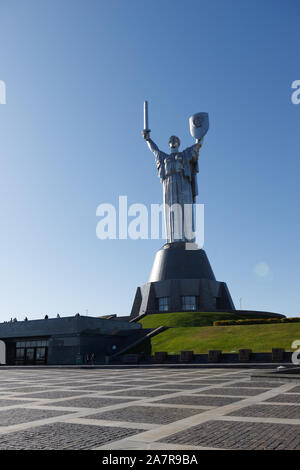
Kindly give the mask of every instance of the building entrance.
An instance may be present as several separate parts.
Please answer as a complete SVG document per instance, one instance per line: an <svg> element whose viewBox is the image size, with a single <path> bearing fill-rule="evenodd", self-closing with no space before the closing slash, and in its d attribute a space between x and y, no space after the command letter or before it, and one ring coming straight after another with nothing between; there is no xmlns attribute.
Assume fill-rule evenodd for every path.
<svg viewBox="0 0 300 470"><path fill-rule="evenodd" d="M48 341L46 340L34 340L30 341L16 341L16 365L41 365L47 363Z"/></svg>

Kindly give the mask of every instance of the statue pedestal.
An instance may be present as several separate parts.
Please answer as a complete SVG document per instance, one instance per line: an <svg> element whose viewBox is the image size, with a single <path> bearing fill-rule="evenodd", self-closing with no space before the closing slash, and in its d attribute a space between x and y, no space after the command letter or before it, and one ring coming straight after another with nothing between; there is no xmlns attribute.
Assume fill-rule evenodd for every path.
<svg viewBox="0 0 300 470"><path fill-rule="evenodd" d="M131 319L145 313L150 313L177 312L190 310L201 311L218 311L234 310L235 308L228 289L226 283L222 282L216 281L215 277L206 254L204 250L197 248L197 245L183 242L177 242L166 244L156 254L153 266L148 283L138 288L137 289L131 313Z"/></svg>

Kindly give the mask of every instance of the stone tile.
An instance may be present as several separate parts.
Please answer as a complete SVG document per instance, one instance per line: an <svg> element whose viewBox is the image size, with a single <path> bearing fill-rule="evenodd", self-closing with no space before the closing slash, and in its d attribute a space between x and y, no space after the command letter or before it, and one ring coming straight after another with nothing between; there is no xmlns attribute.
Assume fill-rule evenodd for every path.
<svg viewBox="0 0 300 470"><path fill-rule="evenodd" d="M236 402L241 400L241 398L233 397L218 397L199 395L182 395L182 396L167 398L154 402L157 404L173 404L184 405L205 406L222 406Z"/></svg>
<svg viewBox="0 0 300 470"><path fill-rule="evenodd" d="M268 382L255 382L247 381L245 382L239 382L233 383L229 385L224 385L224 387L233 387L244 388L242 387L251 388L258 388L271 389L277 386L280 387L278 386L282 385L281 383L275 384L271 384Z"/></svg>
<svg viewBox="0 0 300 470"><path fill-rule="evenodd" d="M11 390L12 392L21 393L39 392L39 391L43 392L43 391L47 390L48 387L40 387L26 386L24 387L16 387L15 389Z"/></svg>
<svg viewBox="0 0 300 470"><path fill-rule="evenodd" d="M284 394L279 394L271 398L266 400L266 402L270 402L287 403L300 403L300 394L286 393Z"/></svg>
<svg viewBox="0 0 300 470"><path fill-rule="evenodd" d="M27 422L59 416L70 413L71 412L65 411L43 410L38 409L20 408L11 409L0 411L0 426L8 426Z"/></svg>
<svg viewBox="0 0 300 470"><path fill-rule="evenodd" d="M257 405L253 405L242 408L231 413L225 416L257 417L269 418L300 419L300 407L297 405L275 405L267 404L269 405L262 404Z"/></svg>
<svg viewBox="0 0 300 470"><path fill-rule="evenodd" d="M209 421L180 432L163 439L159 442L171 443L184 445L185 444L196 446L203 446L226 449L251 450L277 450L279 449L292 450L300 448L300 427L296 425L292 425L269 423L235 422L216 420L218 421Z"/></svg>
<svg viewBox="0 0 300 470"><path fill-rule="evenodd" d="M209 385L215 385L215 386L219 385L223 385L223 381L219 382L221 381L216 382L208 379L202 379L204 380L199 380L188 382L179 382L180 386L181 385L189 385L193 386L194 385L198 387ZM174 385L176 385L178 382L176 381L174 381Z"/></svg>
<svg viewBox="0 0 300 470"><path fill-rule="evenodd" d="M153 383L153 381L145 380L131 380L133 381L120 382L119 386L122 382L122 385L130 387L139 386L157 385L160 383L161 385L164 381L162 380L157 383Z"/></svg>
<svg viewBox="0 0 300 470"><path fill-rule="evenodd" d="M10 399L8 400L4 399L0 399L0 408L3 407L19 405L24 404L33 403L29 400L24 401L26 400Z"/></svg>
<svg viewBox="0 0 300 470"><path fill-rule="evenodd" d="M204 411L197 409L173 408L143 406L133 406L121 409L103 412L88 416L85 418L92 419L102 419L116 421L122 421L142 423L166 424L186 418L190 416L198 414Z"/></svg>
<svg viewBox="0 0 300 470"><path fill-rule="evenodd" d="M130 388L129 386L117 385L100 385L94 386L96 385L93 385L89 386L81 387L77 390L84 391L100 391L98 392L105 391L115 391L121 389L125 389Z"/></svg>
<svg viewBox="0 0 300 470"><path fill-rule="evenodd" d="M262 393L268 390L269 389L262 389L258 390L251 388L238 388L221 387L217 388L212 388L208 390L201 392L202 393L214 395L223 395L242 396L254 396Z"/></svg>
<svg viewBox="0 0 300 470"><path fill-rule="evenodd" d="M69 391L61 391L57 390L59 391L51 391L47 392L35 393L26 394L26 398L32 398L49 399L53 399L69 397L81 395L88 393L89 392L83 391L73 391L75 392Z"/></svg>
<svg viewBox="0 0 300 470"><path fill-rule="evenodd" d="M292 393L300 393L300 385L294 387L289 391Z"/></svg>
<svg viewBox="0 0 300 470"><path fill-rule="evenodd" d="M194 384L174 383L175 384L167 383L168 384L164 383L166 384L160 385L160 389L163 389L173 391L192 390L211 385L209 384Z"/></svg>
<svg viewBox="0 0 300 470"><path fill-rule="evenodd" d="M0 435L0 449L14 450L18 449L31 450L80 450L89 449L142 432L141 430L113 427L105 427L99 426L68 423L58 423L39 426L22 431L18 431L13 434Z"/></svg>
<svg viewBox="0 0 300 470"><path fill-rule="evenodd" d="M227 376L221 376L223 377L216 378L216 377L212 378L208 378L211 380L218 381L228 382L229 381L235 381L246 380L250 379L248 377L238 376L231 376L233 377Z"/></svg>
<svg viewBox="0 0 300 470"><path fill-rule="evenodd" d="M203 377L203 382L201 381L199 381L200 384L204 383L208 385L221 385L229 381L229 380L218 379L204 378ZM192 382L195 383L197 382Z"/></svg>
<svg viewBox="0 0 300 470"><path fill-rule="evenodd" d="M120 392L115 392L110 394L110 396L116 395L121 396L127 396L132 397L130 396L141 397L154 397L167 394L170 393L174 393L174 390L170 390L160 389L159 390L153 389L133 389L131 390L127 390Z"/></svg>
<svg viewBox="0 0 300 470"><path fill-rule="evenodd" d="M129 402L129 401L134 400L129 398L128 399L104 397L84 397L70 400L65 400L57 402L54 400L44 405L47 406L69 407L88 408L99 408L107 406L112 406L117 404Z"/></svg>
<svg viewBox="0 0 300 470"><path fill-rule="evenodd" d="M0 383L0 387L3 389L8 389L12 388L13 389L17 387L18 387L20 382L4 383L2 380Z"/></svg>
<svg viewBox="0 0 300 470"><path fill-rule="evenodd" d="M55 389L56 388L63 388L67 387L71 388L74 387L75 389L81 386L78 383L74 384L71 383L66 380L62 383L52 383L48 382L44 384L43 383L45 390L47 387ZM93 383L91 383L91 385L96 385ZM86 386L86 381L85 384Z"/></svg>

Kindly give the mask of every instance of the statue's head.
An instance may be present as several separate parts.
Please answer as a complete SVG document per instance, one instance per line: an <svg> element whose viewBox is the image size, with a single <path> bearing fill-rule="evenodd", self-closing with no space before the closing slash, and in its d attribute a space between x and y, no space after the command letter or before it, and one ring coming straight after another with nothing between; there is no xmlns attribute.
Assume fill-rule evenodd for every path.
<svg viewBox="0 0 300 470"><path fill-rule="evenodd" d="M169 145L172 150L177 150L179 148L180 144L180 139L176 136L171 136L169 139Z"/></svg>

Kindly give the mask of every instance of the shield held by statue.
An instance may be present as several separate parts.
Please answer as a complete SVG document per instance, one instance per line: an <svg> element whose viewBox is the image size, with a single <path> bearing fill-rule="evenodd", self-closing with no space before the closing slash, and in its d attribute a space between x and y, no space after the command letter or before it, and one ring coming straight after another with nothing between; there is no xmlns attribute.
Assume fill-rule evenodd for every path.
<svg viewBox="0 0 300 470"><path fill-rule="evenodd" d="M190 132L192 136L196 139L200 139L199 140L203 138L207 132L209 128L209 122L208 113L204 112L200 112L193 115L189 118Z"/></svg>

